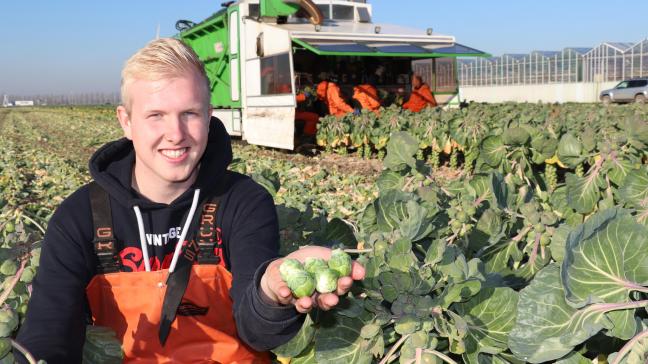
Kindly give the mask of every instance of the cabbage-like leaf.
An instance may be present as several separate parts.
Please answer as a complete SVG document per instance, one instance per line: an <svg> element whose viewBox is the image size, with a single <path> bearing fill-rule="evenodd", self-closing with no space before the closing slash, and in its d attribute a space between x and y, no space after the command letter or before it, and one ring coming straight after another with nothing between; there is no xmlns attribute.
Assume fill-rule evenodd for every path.
<svg viewBox="0 0 648 364"><path fill-rule="evenodd" d="M521 146L527 143L530 138L530 134L524 128L518 127L513 127L505 130L502 136L502 142L507 145L516 146Z"/></svg>
<svg viewBox="0 0 648 364"><path fill-rule="evenodd" d="M427 218L428 211L416 201L416 196L412 194L399 191L391 190L374 202L377 215L377 223L380 230L386 232L400 231L401 236L416 241L428 235L433 229L432 221Z"/></svg>
<svg viewBox="0 0 648 364"><path fill-rule="evenodd" d="M517 292L507 287L484 289L465 303L458 303L453 306L458 314L464 317L469 327L464 341L466 348L463 358L465 363L478 363L478 357L479 353L497 354L507 349L508 341L508 335L514 326L518 299Z"/></svg>
<svg viewBox="0 0 648 364"><path fill-rule="evenodd" d="M414 157L418 150L418 141L407 132L397 132L391 135L387 148L387 153L384 162L384 167L394 171L399 171L403 170L409 166L409 167L416 170L416 160Z"/></svg>
<svg viewBox="0 0 648 364"><path fill-rule="evenodd" d="M334 218L326 224L323 229L312 235L312 239L317 245L326 246L332 246L340 244L349 248L355 248L357 245L357 241L355 237L353 229L349 224L338 218Z"/></svg>
<svg viewBox="0 0 648 364"><path fill-rule="evenodd" d="M302 353L311 343L316 331L313 320L311 318L311 314L307 315L303 324L299 332L288 342L272 350L273 353L280 357L295 357Z"/></svg>
<svg viewBox="0 0 648 364"><path fill-rule="evenodd" d="M630 293L637 290L644 291L648 281L648 230L643 226L635 222L634 218L622 210L610 209L593 216L568 235L566 253L562 268L562 279L568 301L579 307L595 302L616 303L631 302ZM628 309L607 313L614 324L614 329L610 334L625 340L629 339L636 333L636 323L633 310Z"/></svg>
<svg viewBox="0 0 648 364"><path fill-rule="evenodd" d="M392 190L401 190L405 183L405 179L402 174L396 172L385 170L380 176L377 180L376 183L381 194L383 194L387 191Z"/></svg>
<svg viewBox="0 0 648 364"><path fill-rule="evenodd" d="M540 271L526 288L520 291L517 313L516 323L509 335L509 347L516 357L528 362L537 363L558 359L571 352L573 348L591 337L604 328L610 328L612 325L603 312L595 310L590 306L582 309L577 309L571 306L565 299L565 292L560 277L560 267L552 263Z"/></svg>
<svg viewBox="0 0 648 364"><path fill-rule="evenodd" d="M577 352L573 352L559 360L554 363L557 364L592 364L592 361L586 358Z"/></svg>
<svg viewBox="0 0 648 364"><path fill-rule="evenodd" d="M326 314L321 321L321 325L316 338L315 345L315 357L318 363L356 363L361 364L365 363L369 364L372 360L372 354L363 347L364 340L360 334L365 323L360 319L330 314Z"/></svg>
<svg viewBox="0 0 648 364"><path fill-rule="evenodd" d="M644 168L640 169L629 172L629 173L620 187L618 191L619 198L628 206L641 209L645 208L648 204L648 171Z"/></svg>
<svg viewBox="0 0 648 364"><path fill-rule="evenodd" d="M581 160L582 147L581 143L572 133L567 133L562 136L558 145L557 155L561 162L571 167L575 167Z"/></svg>
<svg viewBox="0 0 648 364"><path fill-rule="evenodd" d="M587 214L592 213L601 197L598 181L603 178L598 173L594 173L583 177L579 177L574 174L566 174L567 198L567 202L570 207L582 214Z"/></svg>
<svg viewBox="0 0 648 364"><path fill-rule="evenodd" d="M500 136L490 136L483 140L482 144L482 148L480 153L480 157L484 160L485 163L492 167L498 167L501 163L503 159L506 155L506 146L504 145Z"/></svg>

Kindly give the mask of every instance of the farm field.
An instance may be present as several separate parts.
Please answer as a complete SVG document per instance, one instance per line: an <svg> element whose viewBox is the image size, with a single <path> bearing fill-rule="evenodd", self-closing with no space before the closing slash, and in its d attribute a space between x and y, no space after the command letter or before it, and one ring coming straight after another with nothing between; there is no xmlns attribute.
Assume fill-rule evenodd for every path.
<svg viewBox="0 0 648 364"><path fill-rule="evenodd" d="M281 361L293 363L543 363L646 363L648 352L648 106L629 106L505 104L477 105L446 111L429 109L417 115L391 109L338 119L325 117L318 131L317 142L326 152L310 157L235 143L232 170L248 174L273 194L280 220L282 250L285 254L305 244L340 245L365 265L368 274L336 310L310 314L298 336L274 352ZM11 338L27 308L31 281L37 272L40 241L49 218L63 198L88 181L87 160L97 147L122 135L111 108L28 108L0 110L0 274L3 280L0 296L0 359L11 363ZM108 356L114 348L98 343L92 348Z"/></svg>

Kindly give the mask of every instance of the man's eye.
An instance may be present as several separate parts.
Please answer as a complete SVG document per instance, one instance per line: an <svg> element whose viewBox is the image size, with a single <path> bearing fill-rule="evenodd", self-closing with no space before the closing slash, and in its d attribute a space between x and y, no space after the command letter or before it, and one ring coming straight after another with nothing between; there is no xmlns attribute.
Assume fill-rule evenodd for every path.
<svg viewBox="0 0 648 364"><path fill-rule="evenodd" d="M156 119L161 117L162 116L158 113L152 113L147 116L147 119Z"/></svg>

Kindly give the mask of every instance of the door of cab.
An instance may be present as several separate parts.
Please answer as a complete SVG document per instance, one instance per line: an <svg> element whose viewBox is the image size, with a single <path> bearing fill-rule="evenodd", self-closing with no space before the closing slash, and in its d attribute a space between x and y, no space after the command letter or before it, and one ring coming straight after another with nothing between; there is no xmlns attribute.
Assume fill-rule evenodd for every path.
<svg viewBox="0 0 648 364"><path fill-rule="evenodd" d="M294 128L295 102L293 78L293 65L290 36L288 32L272 25L259 23L253 24L249 22L246 31L245 77L243 119L243 131L244 137L249 143L285 149L294 149Z"/></svg>

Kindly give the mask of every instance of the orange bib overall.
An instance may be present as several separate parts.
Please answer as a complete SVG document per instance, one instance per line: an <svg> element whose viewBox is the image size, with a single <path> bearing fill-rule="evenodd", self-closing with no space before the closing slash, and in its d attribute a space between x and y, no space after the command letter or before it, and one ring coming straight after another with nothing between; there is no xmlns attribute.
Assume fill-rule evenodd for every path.
<svg viewBox="0 0 648 364"><path fill-rule="evenodd" d="M114 271L95 275L86 288L86 292L94 324L111 328L122 343L124 354L124 363L140 363L144 364L163 363L246 363L270 363L268 353L259 353L244 345L237 335L231 300L229 293L232 281L231 273L221 264L192 264L188 284L178 308L165 345L161 345L158 335L161 319L161 313L167 287L168 269L153 271L128 272ZM105 262L109 254L114 254L114 241L104 240L96 243L95 248L100 260ZM204 208L215 216L215 208ZM113 238L112 231L104 236ZM105 226L110 223L96 224Z"/></svg>

